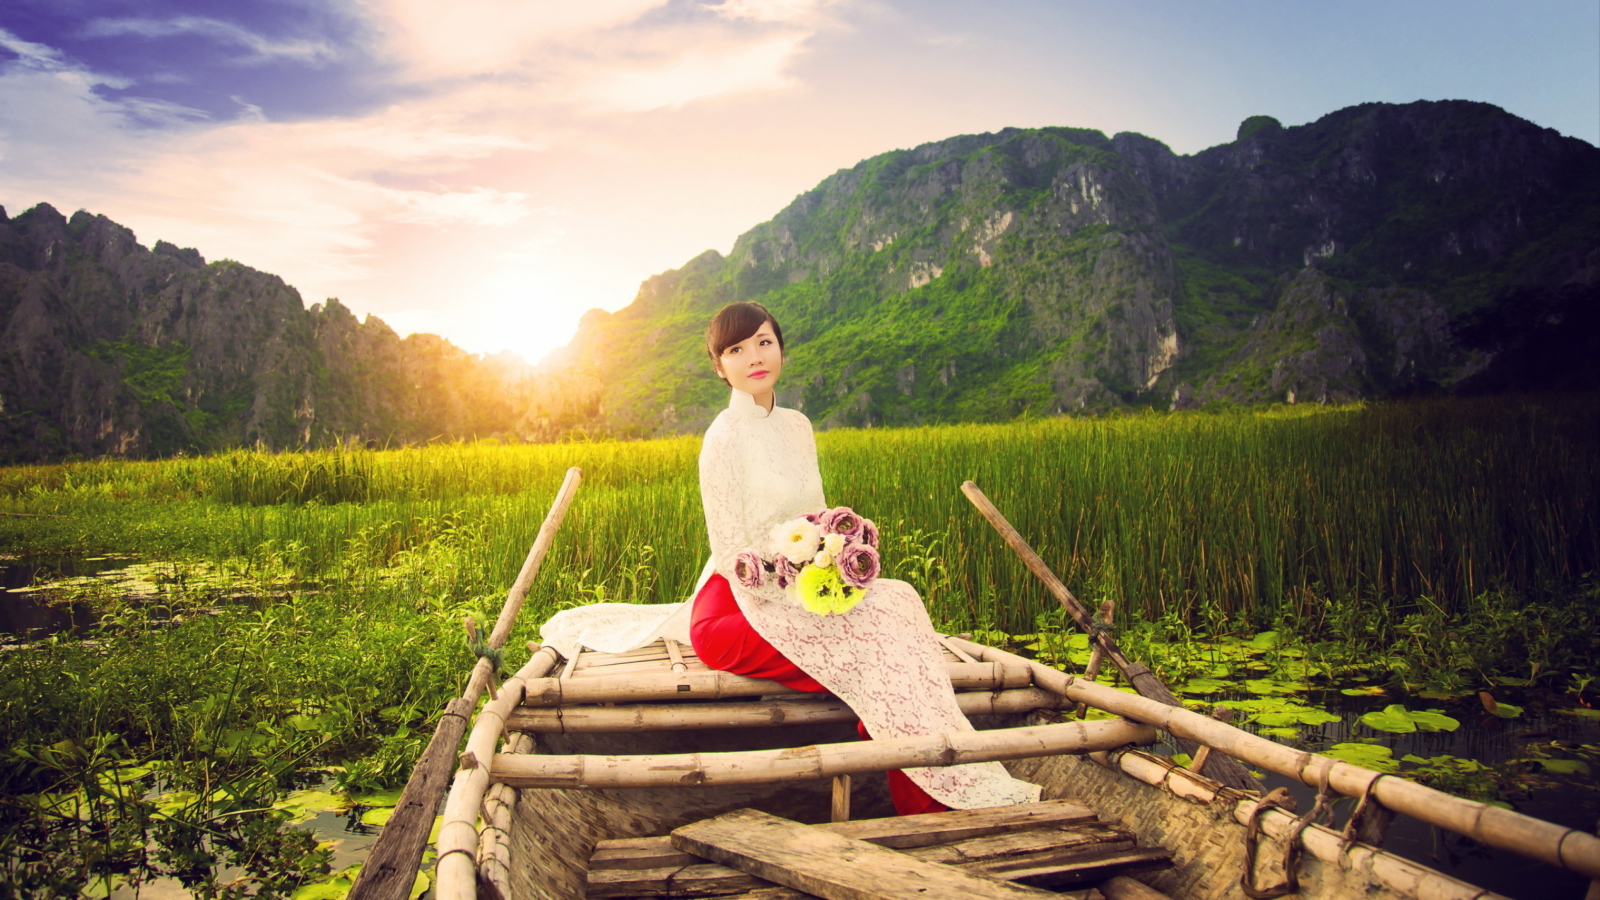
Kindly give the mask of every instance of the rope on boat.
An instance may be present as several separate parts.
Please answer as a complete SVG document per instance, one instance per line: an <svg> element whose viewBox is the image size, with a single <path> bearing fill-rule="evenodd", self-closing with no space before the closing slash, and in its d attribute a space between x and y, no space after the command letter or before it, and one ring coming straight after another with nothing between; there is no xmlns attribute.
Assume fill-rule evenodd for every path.
<svg viewBox="0 0 1600 900"><path fill-rule="evenodd" d="M487 673L487 689L491 700L498 699L498 687L497 676L503 668L503 650L492 645L492 636L483 635L478 628L475 620L471 615L464 617L468 648L481 661L486 659L489 663L489 669Z"/></svg>
<svg viewBox="0 0 1600 900"><path fill-rule="evenodd" d="M1341 849L1347 852L1351 844L1361 840L1361 832L1367 827L1369 815L1381 822L1386 810L1374 795L1374 788L1381 779L1389 776L1380 774L1377 778L1372 779L1367 785L1355 808L1351 813L1341 837ZM1378 827L1380 832L1374 843L1382 843L1381 831L1383 827L1380 823Z"/></svg>
<svg viewBox="0 0 1600 900"><path fill-rule="evenodd" d="M1245 838L1245 862L1240 881L1242 891L1253 900L1270 900L1299 892L1297 867L1303 849L1302 834L1317 818L1322 817L1331 825L1332 811L1329 803L1331 792L1329 781L1330 765L1321 769L1319 790L1314 806L1310 811L1293 822L1284 837L1285 844L1283 858L1284 880L1276 886L1260 889L1254 883L1261 814L1270 808L1279 808L1291 813L1295 811L1292 797L1284 787L1275 788L1254 805L1248 817Z"/></svg>

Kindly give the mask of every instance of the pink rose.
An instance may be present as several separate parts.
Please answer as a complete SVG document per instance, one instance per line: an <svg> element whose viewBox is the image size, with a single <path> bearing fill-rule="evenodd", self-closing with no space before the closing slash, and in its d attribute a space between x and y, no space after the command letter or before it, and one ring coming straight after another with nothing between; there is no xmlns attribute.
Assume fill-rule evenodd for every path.
<svg viewBox="0 0 1600 900"><path fill-rule="evenodd" d="M785 589L795 582L798 576L798 569L788 558L780 554L772 563L774 573L779 589Z"/></svg>
<svg viewBox="0 0 1600 900"><path fill-rule="evenodd" d="M824 534L838 534L847 538L857 537L860 533L863 521L861 517L848 507L837 507L826 511L820 515L818 523L821 527Z"/></svg>
<svg viewBox="0 0 1600 900"><path fill-rule="evenodd" d="M752 589L761 587L764 583L764 569L762 561L759 555L753 551L746 551L739 554L734 563L734 571L737 579L744 587Z"/></svg>
<svg viewBox="0 0 1600 900"><path fill-rule="evenodd" d="M841 575L846 584L854 588L863 589L881 573L881 562L877 549L862 541L847 544L836 559L836 564Z"/></svg>
<svg viewBox="0 0 1600 900"><path fill-rule="evenodd" d="M879 545L879 534L875 523L868 519L861 519L861 527L857 539L862 542L876 549Z"/></svg>

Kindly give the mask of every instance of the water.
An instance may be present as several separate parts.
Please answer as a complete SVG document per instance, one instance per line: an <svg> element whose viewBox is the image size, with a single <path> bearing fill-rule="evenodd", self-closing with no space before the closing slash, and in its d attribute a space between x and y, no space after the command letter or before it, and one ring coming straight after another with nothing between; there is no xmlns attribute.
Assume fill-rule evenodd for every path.
<svg viewBox="0 0 1600 900"><path fill-rule="evenodd" d="M1450 701L1422 701L1392 697L1346 697L1335 691L1320 691L1302 701L1341 714L1341 721L1303 730L1298 746L1318 752L1341 742L1368 741L1389 748L1395 761L1409 754L1424 758L1448 755L1496 766L1550 752L1552 741L1565 748L1600 747L1600 721L1553 713L1541 715L1530 709L1517 719L1500 719L1487 714L1476 697ZM1505 851L1495 849L1403 816L1397 816L1381 848L1451 876L1518 900L1584 897L1588 878ZM1592 831L1600 819L1600 784L1591 765L1590 775L1556 776L1541 774L1535 762L1512 767L1531 771L1519 780L1527 789L1510 791L1506 796L1518 812L1573 829ZM1457 731L1384 734L1357 723L1361 714L1400 701L1411 709L1438 708L1462 722ZM1301 813L1312 809L1316 790L1274 773L1265 778L1266 788L1286 787L1298 802ZM1342 829L1355 801L1346 798L1335 805L1336 829Z"/></svg>
<svg viewBox="0 0 1600 900"><path fill-rule="evenodd" d="M52 602L48 591L39 584L65 579L89 578L124 569L131 563L129 557L102 557L69 557L23 560L14 558L0 562L0 646L23 644L59 633L82 634L99 621L99 615L86 603Z"/></svg>

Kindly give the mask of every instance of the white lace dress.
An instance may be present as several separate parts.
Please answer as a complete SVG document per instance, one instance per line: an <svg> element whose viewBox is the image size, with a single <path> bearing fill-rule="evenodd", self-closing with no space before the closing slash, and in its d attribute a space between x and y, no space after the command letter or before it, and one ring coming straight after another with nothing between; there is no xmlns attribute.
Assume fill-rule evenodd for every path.
<svg viewBox="0 0 1600 900"><path fill-rule="evenodd" d="M732 574L738 553L753 549L768 554L768 533L775 524L826 508L810 421L798 411L777 407L769 414L748 394L734 389L730 403L706 432L700 458L700 481L712 555L701 582L713 571L723 573L750 625L777 650L851 707L876 739L974 730L956 704L939 643L920 597L910 585L880 577L857 605L844 615L820 616L803 609L787 592L770 583L762 589L745 589ZM662 633L687 641L688 604L636 607L609 604L559 613L541 632L549 643L575 640L600 650L642 645ZM1040 787L1011 778L999 763L986 763L944 768L907 769L906 774L940 803L959 810L1037 801ZM593 617L592 624L572 621Z"/></svg>

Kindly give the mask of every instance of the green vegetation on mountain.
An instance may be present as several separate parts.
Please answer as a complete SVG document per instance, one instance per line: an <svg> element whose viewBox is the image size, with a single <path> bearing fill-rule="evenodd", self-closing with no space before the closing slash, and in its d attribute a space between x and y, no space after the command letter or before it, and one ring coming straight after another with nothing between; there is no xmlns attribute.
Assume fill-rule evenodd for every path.
<svg viewBox="0 0 1600 900"><path fill-rule="evenodd" d="M161 242L146 250L125 227L83 211L67 219L43 203L0 226L0 462L206 452L245 445L277 449L375 441L381 445L491 436L536 442L597 435L635 437L699 432L726 400L701 347L703 324L725 302L764 302L781 318L792 350L780 397L824 428L996 421L1109 409L1345 400L1446 391L1597 387L1593 292L1600 283L1600 150L1483 104L1456 101L1358 105L1288 129L1267 115L1246 119L1233 142L1183 157L1150 137L1067 128L1009 129L884 153L833 175L739 238L728 257L711 250L644 283L632 304L614 313L590 311L571 344L534 369L516 360L472 357L432 334L401 338L376 318L360 322L335 299L309 308L280 278ZM1523 336L1514 348L1487 331L1497 327Z"/></svg>
<svg viewBox="0 0 1600 900"><path fill-rule="evenodd" d="M831 177L740 238L727 258L712 251L646 282L634 303L614 314L590 313L573 343L544 369L584 377L592 414L581 427L629 435L695 431L725 402L701 349L701 328L711 312L731 300L759 300L781 318L792 350L780 398L826 427L998 420L1132 405L1181 408L1212 403L1327 401L1451 389L1492 365L1491 354L1457 339L1455 323L1516 290L1600 280L1600 151L1482 103L1361 105L1291 129L1264 115L1245 120L1235 142L1183 158L1142 135L1048 128L961 137L874 157ZM618 348L638 347L637 356L618 366Z"/></svg>

